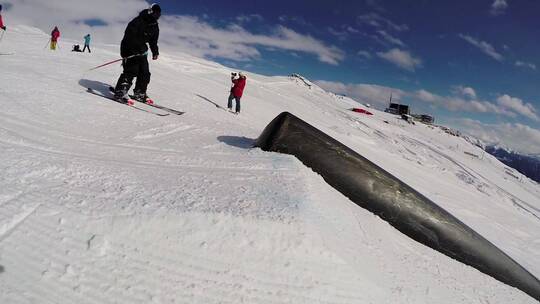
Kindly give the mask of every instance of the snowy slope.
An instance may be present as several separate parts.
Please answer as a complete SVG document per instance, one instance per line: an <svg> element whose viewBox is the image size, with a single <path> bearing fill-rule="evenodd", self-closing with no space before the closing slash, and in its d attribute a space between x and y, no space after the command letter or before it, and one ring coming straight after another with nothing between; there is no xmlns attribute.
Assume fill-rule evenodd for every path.
<svg viewBox="0 0 540 304"><path fill-rule="evenodd" d="M159 60L151 63L152 81L148 93L162 105L188 112L181 116L157 117L86 93L86 87L102 88L115 82L121 70L119 64L87 73L89 68L117 58L117 46L95 46L92 54L70 53L72 41L62 41L58 53L42 49L48 37L35 29L20 26L11 28L0 45L0 53L16 52L14 56L0 56L0 303L537 303L529 296L409 239L377 217L353 204L293 157L251 149L252 142L272 119L282 111L290 111L337 139L417 189L498 246L535 275L540 278L540 186L525 178L517 179L507 173L504 165L464 140L423 124L410 125L391 115L374 110L374 117L346 111L358 103L326 92L314 85L310 88L288 77L271 77L249 74L241 115L235 116L214 106L212 102L225 106L231 70L212 62L177 53L164 52Z"/></svg>

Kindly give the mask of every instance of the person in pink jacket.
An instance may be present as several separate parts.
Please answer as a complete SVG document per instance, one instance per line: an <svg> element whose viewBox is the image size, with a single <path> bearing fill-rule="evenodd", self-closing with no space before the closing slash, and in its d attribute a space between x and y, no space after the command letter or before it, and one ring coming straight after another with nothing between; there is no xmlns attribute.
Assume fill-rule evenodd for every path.
<svg viewBox="0 0 540 304"><path fill-rule="evenodd" d="M60 36L60 31L59 31L57 26L55 26L55 27L51 33L50 49L52 50L56 50L57 43Z"/></svg>
<svg viewBox="0 0 540 304"><path fill-rule="evenodd" d="M4 30L4 31L6 30L6 26L4 25L1 13L2 9L2 5L0 5L0 29Z"/></svg>
<svg viewBox="0 0 540 304"><path fill-rule="evenodd" d="M232 89L231 87L230 95L228 99L228 107L229 111L232 111L232 100L234 99L236 100L236 104L235 113L239 115L241 109L240 102L246 83L246 75L241 72L238 73L238 78L236 78L237 74L232 72L231 76L231 80L233 84Z"/></svg>

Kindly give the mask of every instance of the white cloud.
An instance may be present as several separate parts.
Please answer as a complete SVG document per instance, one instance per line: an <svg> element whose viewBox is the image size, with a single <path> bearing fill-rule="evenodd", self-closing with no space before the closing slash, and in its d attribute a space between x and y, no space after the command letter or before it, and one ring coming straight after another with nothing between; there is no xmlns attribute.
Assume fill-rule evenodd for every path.
<svg viewBox="0 0 540 304"><path fill-rule="evenodd" d="M236 17L236 20L241 23L254 22L259 22L264 20L264 19L261 15L257 14L250 14L248 15L241 15Z"/></svg>
<svg viewBox="0 0 540 304"><path fill-rule="evenodd" d="M347 31L348 31L352 33L357 33L361 32L357 29L351 26L348 26L346 27Z"/></svg>
<svg viewBox="0 0 540 304"><path fill-rule="evenodd" d="M475 120L467 119L461 119L457 121L456 126L463 131L476 137L488 144L501 144L518 152L528 154L540 154L540 130L518 123L485 124Z"/></svg>
<svg viewBox="0 0 540 304"><path fill-rule="evenodd" d="M527 62L517 61L515 62L515 66L520 67L528 68L534 70L537 68L535 64Z"/></svg>
<svg viewBox="0 0 540 304"><path fill-rule="evenodd" d="M49 0L45 1L35 0L8 0L3 2L10 5L9 15L11 20L17 21L21 24L36 26L47 30L57 25L67 28L68 25L77 25L81 21L93 19L103 20L108 23L121 22L129 21L131 16L135 15L142 9L149 7L148 2L141 0L128 0L122 1L100 0L87 1L77 0L70 1L60 0Z"/></svg>
<svg viewBox="0 0 540 304"><path fill-rule="evenodd" d="M424 90L416 91L413 97L422 101L440 105L452 111L463 111L483 113L491 113L513 117L520 115L536 121L540 121L540 119L534 106L530 103L526 103L522 100L518 98L510 96L506 94L500 96L496 99L496 103L475 99L477 98L475 90L469 87L456 86L458 87L454 87L453 92L467 97L470 99L464 99L457 96L440 96Z"/></svg>
<svg viewBox="0 0 540 304"><path fill-rule="evenodd" d="M392 63L401 68L409 71L413 71L417 68L422 67L422 61L418 58L413 57L408 51L404 51L396 48L392 49L387 52L378 52L377 55L382 58Z"/></svg>
<svg viewBox="0 0 540 304"><path fill-rule="evenodd" d="M362 57L365 57L367 59L371 59L372 57L372 55L367 51L361 50L357 52L357 56L358 55Z"/></svg>
<svg viewBox="0 0 540 304"><path fill-rule="evenodd" d="M335 36L340 40L343 41L347 40L348 37L350 33L347 29L343 30L338 30L331 27L328 27L328 29L329 33Z"/></svg>
<svg viewBox="0 0 540 304"><path fill-rule="evenodd" d="M368 84L344 84L339 82L323 81L314 81L317 85L326 90L334 93L346 95L360 102L368 103L383 108L387 107L391 94L393 99L394 100L401 100L407 93L398 89L378 85Z"/></svg>
<svg viewBox="0 0 540 304"><path fill-rule="evenodd" d="M385 108L388 103L391 93L393 98L405 102L422 101L455 112L484 113L488 114L490 113L515 118L519 115L529 118L535 121L540 121L537 111L532 104L523 102L521 99L504 94L498 97L495 102L486 101L477 99L476 91L473 88L460 86L455 87L451 90L454 94L465 95L466 99L455 95L443 96L432 93L424 89L413 91L406 91L394 88L371 84L345 84L340 82L324 81L315 81L320 87L328 91L349 96L356 100L370 103L381 108Z"/></svg>
<svg viewBox="0 0 540 304"><path fill-rule="evenodd" d="M340 82L322 81L315 81L319 86L328 91L349 96L358 101L370 103L381 108L386 108L391 93L395 99L405 102L410 102L419 101L424 102L456 112L483 113L489 114L490 113L515 118L519 115L538 121L539 119L538 115L532 104L523 102L521 99L505 95L499 96L495 102L486 101L477 99L476 93L473 88L460 86L452 88L453 93L460 95L466 95L466 99L456 95L442 96L423 89L415 91L406 91L394 88L371 84L345 84Z"/></svg>
<svg viewBox="0 0 540 304"><path fill-rule="evenodd" d="M280 22L285 23L295 23L302 26L312 26L311 23L307 22L303 17L299 16L294 16L280 15L278 18Z"/></svg>
<svg viewBox="0 0 540 304"><path fill-rule="evenodd" d="M348 85L344 84L345 83L338 82L319 80L317 80L313 82L325 90L338 94L350 95L348 89Z"/></svg>
<svg viewBox="0 0 540 304"><path fill-rule="evenodd" d="M359 34L360 32L359 30L349 25L343 24L345 25L342 25L338 28L332 27L328 27L327 29L332 35L336 36L339 40L343 41L356 34Z"/></svg>
<svg viewBox="0 0 540 304"><path fill-rule="evenodd" d="M532 104L523 102L524 101L520 99L515 97L510 96L506 94L498 97L496 102L501 106L507 109L527 117L536 121L540 120L536 111L536 110Z"/></svg>
<svg viewBox="0 0 540 304"><path fill-rule="evenodd" d="M455 86L453 91L457 94L467 97L472 98L477 98L476 92L473 88L469 87L459 86Z"/></svg>
<svg viewBox="0 0 540 304"><path fill-rule="evenodd" d="M385 28L396 31L400 32L409 30L409 27L405 24L400 25L396 24L390 20L375 13L371 13L363 15L357 17L357 22L360 24L366 24L376 28Z"/></svg>
<svg viewBox="0 0 540 304"><path fill-rule="evenodd" d="M464 99L458 96L443 96L431 93L425 90L420 90L411 95L415 99L441 106L451 111L462 111L471 112L490 113L505 114L505 112L500 110L493 104L486 101L472 100Z"/></svg>
<svg viewBox="0 0 540 304"><path fill-rule="evenodd" d="M301 51L317 55L320 61L331 64L336 65L345 58L345 53L340 49L334 46L327 46L322 42L308 35L302 35L292 30L282 26L278 26L276 30L276 36L266 36L250 35L244 38L253 38L247 40L247 43L253 42L251 43L272 46L287 50L292 50Z"/></svg>
<svg viewBox="0 0 540 304"><path fill-rule="evenodd" d="M254 34L238 25L232 25L222 28L213 26L206 21L196 17L176 15L169 15L164 11L160 23L160 46L167 47L200 57L217 57L240 61L249 61L261 57L258 47L271 48L276 50L295 51L316 56L319 61L333 65L339 64L344 58L344 51L334 46L328 46L323 42L308 35L301 34L283 26L276 26L271 34L266 35ZM143 9L150 5L144 0L95 0L91 1L81 0L8 0L4 3L10 5L10 9L4 13L9 15L10 24L23 24L37 27L48 33L57 24L62 32L62 37L69 37L81 40L85 33L92 33L95 42L112 43L120 44L127 23ZM96 19L106 23L106 26L90 27L82 21ZM257 18L255 14L250 18ZM246 20L244 15L241 19Z"/></svg>
<svg viewBox="0 0 540 304"><path fill-rule="evenodd" d="M484 101L475 99L470 99L472 93L476 94L472 88L467 88L463 89L468 92L468 99L465 99L459 96L443 96L432 93L425 90L419 90L407 95L415 100L419 100L443 107L451 111L460 111L482 113L492 113L500 115L504 115L510 117L515 117L518 115L510 109L501 106L488 101ZM462 95L463 94L454 88L453 92Z"/></svg>
<svg viewBox="0 0 540 304"><path fill-rule="evenodd" d="M437 103L439 103L443 101L443 98L426 90L422 89L417 91L416 92L416 98L421 99L419 100L423 101L436 104Z"/></svg>
<svg viewBox="0 0 540 304"><path fill-rule="evenodd" d="M498 61L503 61L504 57L499 53L498 53L492 45L484 41L481 41L467 35L459 34L459 37L463 39L479 49L484 53L489 56Z"/></svg>
<svg viewBox="0 0 540 304"><path fill-rule="evenodd" d="M402 47L406 45L399 39L389 34L386 31L382 30L377 31L377 32L383 39L392 44L394 44Z"/></svg>
<svg viewBox="0 0 540 304"><path fill-rule="evenodd" d="M490 11L491 14L495 16L500 15L504 13L508 6L507 1L505 0L494 0L494 1L491 6Z"/></svg>
<svg viewBox="0 0 540 304"><path fill-rule="evenodd" d="M308 35L303 35L283 26L277 26L272 35L257 35L249 32L236 24L223 29L214 27L194 17L184 16L165 16L164 23L160 28L162 33L169 38L168 42L180 50L199 56L219 57L237 60L250 60L258 57L259 53L256 47L261 46L290 51L302 52L315 55L321 62L336 65L344 59L344 52L335 46L327 46L322 42Z"/></svg>

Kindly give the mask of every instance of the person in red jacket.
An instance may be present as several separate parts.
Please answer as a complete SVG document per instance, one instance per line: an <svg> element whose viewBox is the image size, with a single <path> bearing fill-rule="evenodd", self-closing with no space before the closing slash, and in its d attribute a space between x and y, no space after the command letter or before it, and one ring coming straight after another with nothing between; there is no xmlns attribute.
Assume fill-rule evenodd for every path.
<svg viewBox="0 0 540 304"><path fill-rule="evenodd" d="M236 109L235 113L239 115L241 109L240 102L246 83L246 75L241 72L238 73L238 78L236 78L237 74L232 72L231 76L231 80L233 84L232 89L231 87L230 95L228 99L228 107L229 111L232 111L232 100L235 99L236 101Z"/></svg>
<svg viewBox="0 0 540 304"><path fill-rule="evenodd" d="M57 26L55 26L55 27L51 33L50 49L52 50L56 50L57 43L60 36L60 31L59 31Z"/></svg>
<svg viewBox="0 0 540 304"><path fill-rule="evenodd" d="M6 30L6 26L4 25L1 13L2 9L2 5L0 5L0 29L4 30L4 31Z"/></svg>

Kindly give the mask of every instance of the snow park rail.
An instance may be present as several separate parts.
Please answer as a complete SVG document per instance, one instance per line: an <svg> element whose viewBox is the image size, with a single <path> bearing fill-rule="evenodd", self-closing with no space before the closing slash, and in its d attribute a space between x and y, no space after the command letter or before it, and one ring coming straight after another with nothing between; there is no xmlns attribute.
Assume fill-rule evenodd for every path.
<svg viewBox="0 0 540 304"><path fill-rule="evenodd" d="M519 289L540 301L540 281L497 247L439 206L403 182L346 146L295 116L287 112L282 112L268 125L257 140L255 146L264 150L294 155L303 163L322 176L326 182L346 196L359 206L368 210L379 216L400 231L415 240L465 264L469 265L502 282Z"/></svg>

